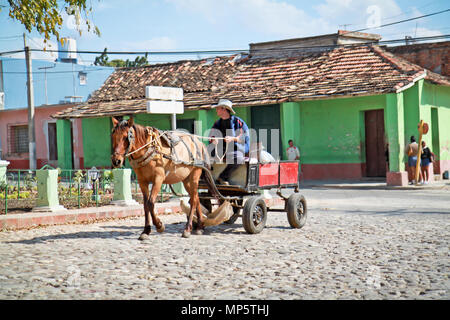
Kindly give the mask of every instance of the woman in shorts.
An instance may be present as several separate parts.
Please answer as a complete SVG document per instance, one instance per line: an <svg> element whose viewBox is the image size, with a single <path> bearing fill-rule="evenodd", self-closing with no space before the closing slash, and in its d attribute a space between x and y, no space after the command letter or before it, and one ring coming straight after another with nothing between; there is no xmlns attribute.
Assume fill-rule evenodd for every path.
<svg viewBox="0 0 450 320"><path fill-rule="evenodd" d="M434 156L434 155L426 144L426 142L422 140L422 146L421 161L420 166L421 164L421 169L423 180L422 184L428 184L429 180L429 165L433 162Z"/></svg>

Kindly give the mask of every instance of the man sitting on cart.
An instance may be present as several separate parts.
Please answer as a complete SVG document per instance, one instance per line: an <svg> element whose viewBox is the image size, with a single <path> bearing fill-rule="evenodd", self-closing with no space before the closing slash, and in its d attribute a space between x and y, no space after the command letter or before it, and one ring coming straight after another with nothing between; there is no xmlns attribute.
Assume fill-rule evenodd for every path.
<svg viewBox="0 0 450 320"><path fill-rule="evenodd" d="M226 157L227 166L219 176L217 182L220 184L229 185L228 181L233 173L244 161L244 156L249 153L250 143L249 128L245 122L240 118L234 115L235 113L232 107L232 102L227 99L220 99L217 105L211 106L216 109L217 114L220 119L215 122L210 133L210 143L216 146L211 155L221 158ZM219 145L222 145L222 154L219 149L215 155L215 151ZM223 138L223 143L219 143L219 138Z"/></svg>

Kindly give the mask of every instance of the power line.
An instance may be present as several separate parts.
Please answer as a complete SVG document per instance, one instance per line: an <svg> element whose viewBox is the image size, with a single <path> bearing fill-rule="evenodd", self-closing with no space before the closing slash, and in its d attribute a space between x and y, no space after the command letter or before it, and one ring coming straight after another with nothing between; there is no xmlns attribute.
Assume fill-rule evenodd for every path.
<svg viewBox="0 0 450 320"><path fill-rule="evenodd" d="M194 51L169 51L165 52L161 51L117 51L105 52L108 54L119 54L124 55L128 54L133 55L146 55L144 54L153 55L184 55L211 54L218 54L223 53L227 54L240 53L245 53L249 52L249 49L232 49L230 50L216 50ZM348 44L325 45L305 46L281 47L277 48L253 49L251 50L255 52L259 51L282 50L288 50L323 48L341 47L346 46L384 44L394 43L406 41L403 37L401 39L397 39L381 41L367 42ZM449 38L450 34L440 35L426 37L422 37L412 38L411 40L423 41L440 39ZM94 54L105 53L102 51L58 51L65 53L87 53ZM41 51L38 49L29 49L32 51Z"/></svg>
<svg viewBox="0 0 450 320"><path fill-rule="evenodd" d="M146 54L151 56L158 55L177 55L220 54L227 54L248 53L249 49L234 49L229 50L214 50L192 51L116 51L106 52L106 54L116 55L144 55ZM252 49L253 52L264 51L286 51L302 49L329 48L352 46L356 46L388 44L396 43L406 41L402 38L400 39L395 39L382 41L366 42L349 44L343 45L344 44L328 45L304 46L284 47L261 49ZM45 52L75 53L92 54L103 54L105 51L81 50L72 51L70 50L60 50L38 49L30 49L30 51ZM450 38L450 34L443 35L439 35L426 37L419 37L410 39L408 40L422 41L437 40ZM24 52L24 49L5 52L1 52L0 56L8 54ZM350 34L353 31L349 31Z"/></svg>
<svg viewBox="0 0 450 320"><path fill-rule="evenodd" d="M357 30L352 31L354 32L358 32L367 30L380 28L393 25L402 23L419 19L435 15L443 13L450 11L450 9L445 9L447 10L444 10L437 12L412 18L394 22L378 26L374 27L365 28Z"/></svg>
<svg viewBox="0 0 450 320"><path fill-rule="evenodd" d="M395 18L406 15L414 10L415 9L411 9L396 15L387 17L380 19L383 21L389 20ZM438 1L435 0L416 8L414 8L418 10L426 7ZM352 24L346 24L341 26L355 26L364 25L361 23L354 23Z"/></svg>
<svg viewBox="0 0 450 320"><path fill-rule="evenodd" d="M88 73L91 72L100 71L104 71L107 69L103 68L98 68L94 69L89 69L77 70L53 71L44 72L42 71L34 71L31 73L36 74L61 74L70 74L82 72ZM22 71L5 71L2 73L7 74L25 74L28 72Z"/></svg>

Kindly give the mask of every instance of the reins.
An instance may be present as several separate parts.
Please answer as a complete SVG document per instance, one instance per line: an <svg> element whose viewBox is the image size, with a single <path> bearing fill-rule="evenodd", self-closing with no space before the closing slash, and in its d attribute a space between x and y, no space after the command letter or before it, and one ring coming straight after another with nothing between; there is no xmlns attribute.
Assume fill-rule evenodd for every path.
<svg viewBox="0 0 450 320"><path fill-rule="evenodd" d="M129 157L133 154L152 144L153 142L158 140L157 139L156 134L152 133L154 134L150 134L151 141L147 143L135 150L131 152L126 153L124 156L128 158ZM173 160L170 156L166 154L161 151L162 145L157 143L152 154L157 153L161 154L163 156L168 159ZM218 159L219 159L221 163L225 157L227 153L228 147L228 143L226 143L225 151L221 158L218 154L218 144L215 144L215 153ZM190 134L184 133L184 135L188 135L202 139L208 139L208 140L213 138L219 140L225 140L225 138L217 137L210 137L202 136L194 134ZM128 137L129 143L129 145L128 150L129 148L130 150L132 142L134 145L134 136L129 134ZM149 131L150 127L146 127L147 131L148 133ZM137 161L140 159L128 159L131 160ZM144 158L147 154L147 153L143 156ZM174 131L169 131L172 132L176 132Z"/></svg>

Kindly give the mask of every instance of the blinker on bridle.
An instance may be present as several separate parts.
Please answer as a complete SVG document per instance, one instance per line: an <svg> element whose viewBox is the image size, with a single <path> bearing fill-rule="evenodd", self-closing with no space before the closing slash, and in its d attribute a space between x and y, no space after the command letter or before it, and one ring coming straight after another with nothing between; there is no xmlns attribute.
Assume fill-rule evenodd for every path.
<svg viewBox="0 0 450 320"><path fill-rule="evenodd" d="M115 154L121 155L124 157L126 157L129 152L131 148L132 144L134 144L135 138L134 132L135 130L134 124L133 126L129 128L127 138L128 142L128 146L124 153L122 154L115 152ZM123 120L119 125L117 125L113 132L114 132L117 127L126 126L127 126L127 120Z"/></svg>

